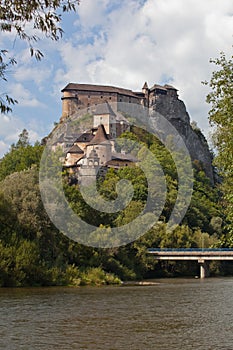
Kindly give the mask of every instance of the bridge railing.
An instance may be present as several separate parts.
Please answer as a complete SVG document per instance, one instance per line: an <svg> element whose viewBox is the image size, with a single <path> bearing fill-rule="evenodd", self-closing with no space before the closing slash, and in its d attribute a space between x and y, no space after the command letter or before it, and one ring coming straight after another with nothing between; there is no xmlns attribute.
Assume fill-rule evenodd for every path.
<svg viewBox="0 0 233 350"><path fill-rule="evenodd" d="M217 252L232 251L233 253L233 248L149 248L147 249L148 253L161 252Z"/></svg>

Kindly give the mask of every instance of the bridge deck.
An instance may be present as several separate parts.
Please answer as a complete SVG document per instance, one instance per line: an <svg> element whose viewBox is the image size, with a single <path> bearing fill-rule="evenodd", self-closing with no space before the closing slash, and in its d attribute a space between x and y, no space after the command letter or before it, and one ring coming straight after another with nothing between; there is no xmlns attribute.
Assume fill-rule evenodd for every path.
<svg viewBox="0 0 233 350"><path fill-rule="evenodd" d="M154 248L150 248L149 250L148 248L148 253L154 256L155 259L160 260L202 260L200 259L207 260L233 260L233 249L222 248L208 249L197 248L183 249L163 248L165 249Z"/></svg>

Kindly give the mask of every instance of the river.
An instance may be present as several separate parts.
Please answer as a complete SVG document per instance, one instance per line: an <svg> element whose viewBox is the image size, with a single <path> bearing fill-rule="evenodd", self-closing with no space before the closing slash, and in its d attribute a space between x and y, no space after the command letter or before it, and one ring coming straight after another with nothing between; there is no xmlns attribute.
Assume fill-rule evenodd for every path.
<svg viewBox="0 0 233 350"><path fill-rule="evenodd" d="M110 286L98 288L94 287L66 288L61 287L39 288L0 289L0 349L13 350L59 349L63 350L74 349L116 350L120 349L145 350L151 349L160 350L187 350L191 349L204 350L233 350L233 278L217 278L204 280L194 279L171 279L157 280L158 284L151 286L126 286L114 287Z"/></svg>

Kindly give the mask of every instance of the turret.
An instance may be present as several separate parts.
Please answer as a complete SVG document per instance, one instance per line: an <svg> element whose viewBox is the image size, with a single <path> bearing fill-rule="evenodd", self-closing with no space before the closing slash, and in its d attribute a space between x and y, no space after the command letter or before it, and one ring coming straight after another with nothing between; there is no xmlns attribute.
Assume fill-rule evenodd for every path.
<svg viewBox="0 0 233 350"><path fill-rule="evenodd" d="M149 90L147 82L145 82L143 88L142 87L142 91L144 94L148 93L148 89Z"/></svg>
<svg viewBox="0 0 233 350"><path fill-rule="evenodd" d="M143 87L142 90L142 91L144 95L144 106L148 108L149 106L149 90L147 82L145 82Z"/></svg>

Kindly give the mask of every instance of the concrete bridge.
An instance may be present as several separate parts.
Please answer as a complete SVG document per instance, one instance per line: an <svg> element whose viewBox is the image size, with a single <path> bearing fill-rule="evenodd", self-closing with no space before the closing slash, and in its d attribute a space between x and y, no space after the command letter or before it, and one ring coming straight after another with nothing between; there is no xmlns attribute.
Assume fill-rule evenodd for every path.
<svg viewBox="0 0 233 350"><path fill-rule="evenodd" d="M185 249L161 248L151 248L147 250L149 254L153 255L156 260L195 260L199 262L200 268L200 278L204 278L209 276L209 261L213 260L224 261L229 260L233 260L233 249L223 248L189 248Z"/></svg>

